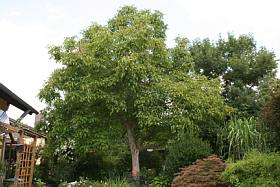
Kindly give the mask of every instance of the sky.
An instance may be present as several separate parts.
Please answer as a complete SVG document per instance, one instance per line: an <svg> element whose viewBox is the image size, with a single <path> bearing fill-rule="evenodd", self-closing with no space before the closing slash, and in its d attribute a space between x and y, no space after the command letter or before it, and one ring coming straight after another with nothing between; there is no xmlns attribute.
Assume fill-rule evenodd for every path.
<svg viewBox="0 0 280 187"><path fill-rule="evenodd" d="M168 26L166 43L171 48L174 44L174 39L179 36L186 37L191 41L198 38L202 39L208 37L212 40L216 40L220 36L226 36L228 32L236 35L252 33L259 46L266 46L266 48L275 52L278 60L280 57L280 26L279 22L280 14L280 1L276 0L196 0L105 0L101 1L93 0L6 0L0 0L0 82L6 86L24 100L39 111L44 108L44 104L40 102L37 96L39 91L54 69L58 68L58 65L50 59L48 52L48 46L61 44L66 37L77 35L93 23L97 23L105 25L107 20L113 17L122 6L129 5L133 5L140 9L160 10L163 13L165 22ZM18 118L22 112L11 106L8 113L9 117ZM34 122L34 115L29 115L22 121L32 126Z"/></svg>

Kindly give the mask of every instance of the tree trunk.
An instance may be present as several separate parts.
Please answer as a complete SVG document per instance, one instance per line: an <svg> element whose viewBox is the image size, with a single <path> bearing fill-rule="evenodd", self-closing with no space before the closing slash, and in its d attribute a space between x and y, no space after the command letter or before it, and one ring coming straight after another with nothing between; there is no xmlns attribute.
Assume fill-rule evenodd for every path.
<svg viewBox="0 0 280 187"><path fill-rule="evenodd" d="M132 176L135 180L139 180L140 173L139 158L139 148L136 143L134 135L134 124L130 122L126 122L125 124L127 131L128 137L128 141L131 153L132 159Z"/></svg>

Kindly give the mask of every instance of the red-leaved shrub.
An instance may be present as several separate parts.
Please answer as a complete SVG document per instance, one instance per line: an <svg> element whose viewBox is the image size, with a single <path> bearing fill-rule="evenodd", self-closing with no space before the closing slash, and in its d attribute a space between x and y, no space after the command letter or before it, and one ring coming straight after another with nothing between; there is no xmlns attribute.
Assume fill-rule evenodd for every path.
<svg viewBox="0 0 280 187"><path fill-rule="evenodd" d="M201 160L194 161L193 165L191 165L182 169L181 170L174 179L171 186L174 187L224 187L228 186L227 182L226 182L221 179L221 175L224 170L225 170L226 166L225 162L220 158L215 155L213 155Z"/></svg>

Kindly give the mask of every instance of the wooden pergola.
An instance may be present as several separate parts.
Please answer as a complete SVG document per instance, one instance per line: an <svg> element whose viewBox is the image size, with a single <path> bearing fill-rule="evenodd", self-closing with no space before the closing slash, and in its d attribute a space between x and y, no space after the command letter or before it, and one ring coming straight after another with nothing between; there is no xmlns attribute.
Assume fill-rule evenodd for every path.
<svg viewBox="0 0 280 187"><path fill-rule="evenodd" d="M3 111L8 110L7 109L10 104L18 108L24 112L17 120L10 119L9 124L1 122L0 123L1 154L0 155L5 167L5 177L4 182L13 183L13 186L16 187L20 186L23 187L31 187L32 185L34 168L35 164L36 143L38 138L45 138L45 136L39 133L35 132L33 128L23 124L20 121L28 114L39 114L36 110L25 102L15 94L2 84L0 82L0 101L3 103L0 105L0 109Z"/></svg>

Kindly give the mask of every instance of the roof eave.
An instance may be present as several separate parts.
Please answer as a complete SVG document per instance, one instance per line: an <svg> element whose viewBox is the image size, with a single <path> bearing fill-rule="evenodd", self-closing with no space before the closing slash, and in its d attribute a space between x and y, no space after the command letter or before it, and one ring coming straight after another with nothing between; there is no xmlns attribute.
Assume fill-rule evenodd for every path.
<svg viewBox="0 0 280 187"><path fill-rule="evenodd" d="M30 114L36 113L34 114L39 114L39 112L31 106L24 101L10 90L7 87L0 83L0 97L4 99L10 104L11 104L16 107L22 110L22 111L26 111L30 110L29 114L32 115Z"/></svg>

